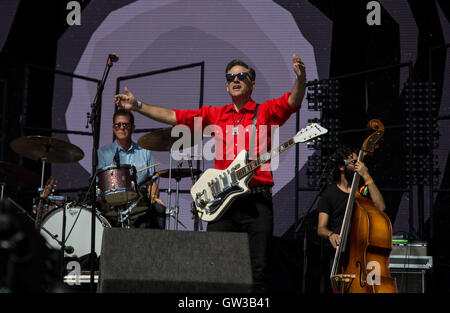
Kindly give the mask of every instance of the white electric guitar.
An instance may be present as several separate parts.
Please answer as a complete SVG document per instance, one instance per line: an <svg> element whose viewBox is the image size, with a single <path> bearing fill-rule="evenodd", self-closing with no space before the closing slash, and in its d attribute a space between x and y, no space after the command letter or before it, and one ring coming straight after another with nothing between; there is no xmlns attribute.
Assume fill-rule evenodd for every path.
<svg viewBox="0 0 450 313"><path fill-rule="evenodd" d="M302 129L293 137L281 145L276 149L264 154L254 161L248 162L248 151L243 150L239 153L234 161L225 170L211 169L206 170L196 183L192 187L190 193L198 210L200 219L207 222L218 220L225 212L235 199L249 193L248 183L253 176L255 170L272 158L285 151L296 143L309 141L322 135L329 131L316 123L313 123Z"/></svg>

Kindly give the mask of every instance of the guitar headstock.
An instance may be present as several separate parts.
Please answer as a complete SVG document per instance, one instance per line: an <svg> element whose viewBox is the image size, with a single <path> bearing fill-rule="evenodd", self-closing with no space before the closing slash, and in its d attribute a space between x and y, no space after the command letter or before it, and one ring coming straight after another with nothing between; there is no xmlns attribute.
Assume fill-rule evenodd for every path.
<svg viewBox="0 0 450 313"><path fill-rule="evenodd" d="M55 184L55 178L51 177L50 177L47 181L45 186L42 192L41 197L41 198L46 199L48 197L52 190Z"/></svg>
<svg viewBox="0 0 450 313"><path fill-rule="evenodd" d="M328 131L327 129L316 123L313 123L300 130L293 138L296 144L297 143L302 142L306 142L318 137L319 137L327 133Z"/></svg>

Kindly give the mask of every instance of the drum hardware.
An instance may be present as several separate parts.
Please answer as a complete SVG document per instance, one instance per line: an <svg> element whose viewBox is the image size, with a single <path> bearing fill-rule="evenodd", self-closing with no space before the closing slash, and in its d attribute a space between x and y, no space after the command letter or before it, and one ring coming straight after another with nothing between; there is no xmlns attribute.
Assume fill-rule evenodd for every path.
<svg viewBox="0 0 450 313"><path fill-rule="evenodd" d="M168 220L170 220L170 216L174 214L175 222L175 230L178 230L178 224L179 224L186 228L179 220L179 183L182 178L188 177L192 177L195 175L199 176L202 171L197 169L189 168L181 168L183 161L178 162L178 167L173 169L171 168L159 171L154 175L158 177L169 178L169 186L168 190L169 198L169 204L166 210L166 216L168 217L166 220L166 229L169 229L170 223ZM172 178L176 180L175 201L175 205L172 209L170 205L171 195L170 182ZM189 165L192 166L192 163Z"/></svg>
<svg viewBox="0 0 450 313"><path fill-rule="evenodd" d="M201 170L190 168L182 168L180 167L172 169L171 178L178 179L200 175L202 172ZM169 169L165 169L167 170L163 170L156 172L157 177L169 178Z"/></svg>
<svg viewBox="0 0 450 313"><path fill-rule="evenodd" d="M124 211L120 211L118 214L118 220L122 227L128 228L130 227L130 223L127 224L129 225L125 225L126 220L127 221L129 222L128 218L133 208L136 207L136 206L143 197L144 196L140 195L138 200L133 203Z"/></svg>
<svg viewBox="0 0 450 313"><path fill-rule="evenodd" d="M194 221L194 231L203 230L202 224L198 215L198 211L195 205L195 201L191 201L191 213L193 217ZM193 186L195 184L196 180L194 176L194 170L192 164L192 157L195 155L187 155L187 159L191 178ZM199 173L198 172L197 177L201 174Z"/></svg>
<svg viewBox="0 0 450 313"><path fill-rule="evenodd" d="M0 186L1 190L0 197L0 201L3 201L4 195L4 189L6 185L6 183L2 182L0 184L1 188Z"/></svg>
<svg viewBox="0 0 450 313"><path fill-rule="evenodd" d="M64 247L63 242L62 242L57 239L59 235L54 235L45 227L41 225L40 229L41 231L41 235L43 231L44 232L48 235L48 238L53 240L57 244L56 248L64 248L65 251L69 250L70 252L70 247ZM34 224L36 220L21 206L14 201L13 199L9 198L7 199L17 208L21 211L21 213L25 215ZM55 246L55 245L56 244L52 245Z"/></svg>
<svg viewBox="0 0 450 313"><path fill-rule="evenodd" d="M169 229L170 222L167 221L174 213L175 223L175 229L178 230L178 224L179 224L186 228L179 220L179 183L182 178L189 177L193 178L194 174L196 176L200 175L202 171L197 169L192 169L192 162L190 162L190 168L181 168L182 164L182 161L178 163L178 167L173 169L170 168L156 172L155 176L165 178L169 178L169 188L167 191L169 195L169 205L167 206L166 213L167 218L166 220L166 229ZM170 182L172 178L176 180L175 201L175 205L172 209L170 205L171 195Z"/></svg>
<svg viewBox="0 0 450 313"><path fill-rule="evenodd" d="M44 217L41 229L41 233L51 247L56 248L55 241L62 247L64 245L65 257L80 257L90 253L91 249L91 237L89 233L91 223L91 207L86 205L76 206L71 202L67 202L64 206L56 208ZM111 227L108 221L97 212L95 224L96 228L95 235L96 247L95 251L99 256L101 252L101 241L104 227ZM65 220L61 217L67 211ZM60 226L61 220L64 225L64 228ZM60 242L57 238L61 238ZM53 241L48 239L53 239Z"/></svg>
<svg viewBox="0 0 450 313"><path fill-rule="evenodd" d="M65 141L51 137L39 136L25 136L13 140L10 145L13 151L26 158L41 162L41 175L39 192L41 196L44 189L45 163L68 163L77 162L84 157L84 152L77 146ZM53 229L49 230L44 225L40 225L41 234L47 238L47 242L55 248L60 248L65 255L73 253L75 249L71 246L66 246L66 240L68 236L65 235L66 229L66 204L62 209L62 228L61 233ZM43 218L43 223L48 223L48 218L61 211L61 207L56 207L49 211ZM61 241L56 238L62 237ZM55 246L55 241L59 245Z"/></svg>
<svg viewBox="0 0 450 313"><path fill-rule="evenodd" d="M172 172L174 172L177 183L176 200L178 204L179 192L178 186L179 180L183 177L189 177L190 169L186 172L179 170L179 172L175 172L177 169L172 170L172 158L173 146L175 142L182 138L182 134L177 137L172 135L173 126L168 128L163 128L157 129L139 138L138 145L145 149L155 151L169 151L170 154L169 159L169 169L164 171L156 172L161 177L169 178L168 191L167 189L168 197L168 205L166 208L166 225L165 229L170 229L171 203L171 199L172 189L171 184L172 176ZM184 148L193 147L195 146L195 136L191 136L189 143L183 142ZM175 208L176 230L178 227L178 205L176 203Z"/></svg>

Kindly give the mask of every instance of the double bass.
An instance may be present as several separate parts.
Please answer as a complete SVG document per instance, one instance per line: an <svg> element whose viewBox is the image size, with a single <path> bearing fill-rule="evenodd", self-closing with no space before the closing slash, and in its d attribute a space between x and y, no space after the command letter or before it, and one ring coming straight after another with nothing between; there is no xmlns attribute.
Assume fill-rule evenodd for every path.
<svg viewBox="0 0 450 313"><path fill-rule="evenodd" d="M360 176L356 171L353 177L350 193L347 201L345 213L340 233L341 241L336 250L330 277L331 282L334 293L397 293L396 279L390 276L389 267L389 258L392 248L392 226L388 216L376 208L373 202L356 192L359 184ZM363 161L365 156L373 154L376 144L382 137L384 133L384 125L378 120L371 120L368 124L368 128L374 131L364 142L358 156L358 161Z"/></svg>

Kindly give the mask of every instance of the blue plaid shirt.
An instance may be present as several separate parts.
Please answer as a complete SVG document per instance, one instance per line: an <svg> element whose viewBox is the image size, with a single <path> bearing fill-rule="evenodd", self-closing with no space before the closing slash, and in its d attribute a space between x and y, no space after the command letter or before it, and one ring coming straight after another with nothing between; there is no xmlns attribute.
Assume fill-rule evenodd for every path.
<svg viewBox="0 0 450 313"><path fill-rule="evenodd" d="M154 164L151 151L144 149L134 142L132 142L130 148L127 150L122 149L115 140L114 142L108 145L101 147L98 151L98 162L97 169L101 169L108 166L115 165L114 161L114 157L117 149L119 149L120 164L126 164L133 165L137 171L141 169ZM155 169L151 168L138 173L137 174L137 182L138 184L149 176L153 176Z"/></svg>

